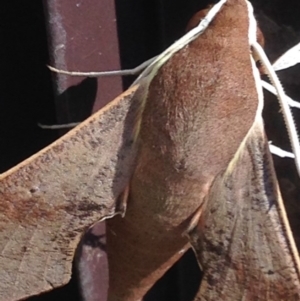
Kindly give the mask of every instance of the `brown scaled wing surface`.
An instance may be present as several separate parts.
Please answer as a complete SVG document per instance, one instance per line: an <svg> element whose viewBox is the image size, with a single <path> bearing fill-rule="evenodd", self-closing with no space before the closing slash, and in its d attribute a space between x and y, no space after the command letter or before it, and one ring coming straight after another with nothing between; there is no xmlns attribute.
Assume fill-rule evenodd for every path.
<svg viewBox="0 0 300 301"><path fill-rule="evenodd" d="M195 301L213 301L217 300L230 301L250 301L254 300L265 301L293 301L300 300L300 272L298 255L285 213L275 174L267 140L264 133L262 122L256 121L236 155L229 165L224 174L220 174L215 180L211 188L197 226L189 234L191 242L204 273L203 279Z"/></svg>
<svg viewBox="0 0 300 301"><path fill-rule="evenodd" d="M0 300L15 300L43 292L67 283L70 279L73 256L80 236L87 227L100 220L118 213L123 208L118 208L116 200L128 183L132 172L135 153L131 140L135 117L136 107L132 99L137 87L134 87L122 94L103 109L51 145L0 176Z"/></svg>

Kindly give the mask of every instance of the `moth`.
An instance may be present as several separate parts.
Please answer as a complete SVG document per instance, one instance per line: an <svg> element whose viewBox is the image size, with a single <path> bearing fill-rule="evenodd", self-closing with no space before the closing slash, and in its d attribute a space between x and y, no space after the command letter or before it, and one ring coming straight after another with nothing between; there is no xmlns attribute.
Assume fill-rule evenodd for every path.
<svg viewBox="0 0 300 301"><path fill-rule="evenodd" d="M150 287L192 246L204 275L195 300L300 300L300 269L299 258L280 195L262 119L263 97L259 74L252 56L260 51L255 46L257 29L251 4L245 0L222 0L212 8L198 26L156 58L131 87L107 106L51 145L0 176L0 248L0 300L17 300L68 283L75 248L83 231L97 221L107 220L107 243L110 278L108 300L141 300ZM232 57L239 58L232 65Z"/></svg>

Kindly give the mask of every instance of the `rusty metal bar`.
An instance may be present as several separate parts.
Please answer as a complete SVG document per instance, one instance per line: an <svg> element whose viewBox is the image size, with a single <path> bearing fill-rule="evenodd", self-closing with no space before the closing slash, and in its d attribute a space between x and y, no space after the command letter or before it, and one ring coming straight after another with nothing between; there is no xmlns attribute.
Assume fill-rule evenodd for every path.
<svg viewBox="0 0 300 301"><path fill-rule="evenodd" d="M99 70L111 70L120 69L118 42L114 2L109 0L71 0L67 1L51 0L44 2L46 14L49 40L50 60L51 65L59 69L84 71ZM77 78L53 73L55 100L58 124L81 121L88 117L91 113L96 111L122 92L122 80L117 77L94 79ZM105 250L105 224L101 223L89 230L82 240L76 256L76 264L83 300L93 300L106 301L108 282L108 266Z"/></svg>

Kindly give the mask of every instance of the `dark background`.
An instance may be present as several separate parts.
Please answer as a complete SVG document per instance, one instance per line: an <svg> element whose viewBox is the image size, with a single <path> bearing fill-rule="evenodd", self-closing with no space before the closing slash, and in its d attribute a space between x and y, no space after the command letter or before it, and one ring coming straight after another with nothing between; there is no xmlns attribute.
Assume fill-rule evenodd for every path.
<svg viewBox="0 0 300 301"><path fill-rule="evenodd" d="M45 130L38 127L38 123L49 124L64 123L83 120L95 110L121 92L121 86L127 88L133 78L113 79L105 88L102 82L91 79L80 79L74 84L71 79L67 84L58 76L52 75L45 65L49 63L59 66L59 57L54 52L55 43L59 42L59 24L53 22L53 15L66 16L69 25L65 27L67 35L69 30L76 30L76 21L83 25L82 31L86 30L85 21L81 22L71 14L68 6L59 6L55 12L49 3L53 1L27 1L11 0L0 2L0 75L1 79L0 94L0 172L4 171L41 149L60 136L63 131ZM209 1L193 0L115 0L115 11L113 5L104 9L99 8L96 0L90 0L90 5L98 9L99 21L106 20L101 26L111 27L111 23L106 18L115 14L117 19L117 32L112 30L110 35L104 32L99 47L113 57L111 66L100 63L99 70L118 68L120 63L122 68L132 68L149 58L159 53L183 34L188 20L196 11L206 6ZM300 0L257 0L253 2L266 39L266 49L271 59L275 58L286 49L297 42L297 35L300 31ZM200 274L190 251L149 293L147 300L190 300L198 286ZM292 162L275 159L278 176L283 193L288 199L287 207L292 227L299 228L299 216L294 204L299 199L296 184L298 179ZM275 144L289 149L287 137L276 102L266 95L265 123L268 135ZM28 300L61 300L66 299L79 300L77 281L75 275L67 286ZM80 51L81 45L79 41L76 45L78 52L67 49L65 54L68 67L87 72L91 66L98 66L93 57L87 65ZM296 99L299 94L299 67L292 70L281 72L280 76L290 96ZM105 40L113 37L117 42L112 53ZM96 97L103 92L106 96ZM300 113L295 112L297 121ZM86 48L93 47L92 42ZM296 241L299 247L299 240L296 236ZM60 4L57 0L52 2ZM268 21L264 22L267 15Z"/></svg>

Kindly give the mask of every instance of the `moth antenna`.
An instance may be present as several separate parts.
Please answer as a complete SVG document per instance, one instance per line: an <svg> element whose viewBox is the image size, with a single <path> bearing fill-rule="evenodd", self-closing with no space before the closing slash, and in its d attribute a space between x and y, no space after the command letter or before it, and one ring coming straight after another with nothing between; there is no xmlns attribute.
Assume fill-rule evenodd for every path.
<svg viewBox="0 0 300 301"><path fill-rule="evenodd" d="M146 77L150 74L149 80L154 76L159 68L176 52L195 39L204 32L210 23L215 17L227 0L221 0L210 8L206 16L200 21L198 25L164 51L159 55L152 58L144 62L138 66L132 69L118 70L99 72L86 72L68 71L60 69L47 65L50 70L59 74L74 76L99 77L112 76L116 76L136 75L137 73L141 73L138 79L130 86L133 86L141 81L141 79ZM52 130L61 129L71 128L76 126L80 123L73 123L57 125L44 125L39 123L38 126L44 129L48 129ZM133 132L138 133L138 125L136 130Z"/></svg>
<svg viewBox="0 0 300 301"><path fill-rule="evenodd" d="M154 57L146 61L134 68L130 69L118 70L107 71L97 72L99 71L93 72L86 72L68 71L60 69L58 69L49 65L46 66L52 71L56 73L61 74L73 76L95 77L101 77L118 76L122 76L135 75L140 73L155 60L157 56Z"/></svg>
<svg viewBox="0 0 300 301"><path fill-rule="evenodd" d="M265 70L276 90L277 91L279 103L282 109L282 112L287 129L291 144L293 152L295 156L295 163L299 177L300 175L300 147L298 135L296 128L290 108L286 99L287 97L284 92L283 88L276 74L263 49L257 42L253 42L251 45L254 52L254 56L259 58Z"/></svg>
<svg viewBox="0 0 300 301"><path fill-rule="evenodd" d="M143 77L148 77L150 81L156 74L159 68L175 53L181 49L189 43L194 40L205 31L208 26L218 13L221 9L223 5L228 1L226 0L221 0L213 6L208 12L206 16L201 20L199 24L174 43L159 55L156 58L140 75L134 82L132 85L133 86L139 83Z"/></svg>
<svg viewBox="0 0 300 301"><path fill-rule="evenodd" d="M276 96L278 96L276 89L270 84L262 80L261 79L261 83L263 87L264 88ZM290 107L294 107L295 108L300 109L300 103L294 100L288 96L286 94L286 100Z"/></svg>
<svg viewBox="0 0 300 301"><path fill-rule="evenodd" d="M69 71L58 69L48 65L48 68L52 71L61 74L73 76L99 77L110 76L119 76L134 75L138 73L141 73L139 77L134 82L131 86L133 86L140 82L144 78L150 76L148 79L149 82L155 75L158 69L176 52L203 33L210 23L221 9L223 5L228 1L226 0L221 0L210 9L205 17L199 22L198 26L194 28L159 55L148 60L144 62L140 65L132 69L98 72L85 72ZM61 129L72 128L80 123L68 123L70 124L54 125L45 125L39 124L37 125L43 129L48 129L52 130ZM138 115L139 119L136 123L134 134L135 142L139 131L140 120L145 102L144 104L142 100L140 112Z"/></svg>
<svg viewBox="0 0 300 301"><path fill-rule="evenodd" d="M149 66L151 71L154 70L154 76L159 67L163 64L176 52L193 40L205 30L211 22L227 0L221 0L213 6L209 11L205 18L202 19L198 26L189 32L184 36L173 44L162 53L146 61L134 68L130 69L120 70L87 72L71 71L64 70L60 69L47 65L48 68L55 73L73 76L96 77L121 76L135 75L141 73L144 69L144 72L139 76L138 80L142 77L146 76L145 71L149 73ZM137 81L135 81L133 85L135 85Z"/></svg>
<svg viewBox="0 0 300 301"><path fill-rule="evenodd" d="M273 65L273 69L276 71L277 71L289 68L298 64L299 62L300 64L300 43L299 43L288 50L275 61Z"/></svg>

